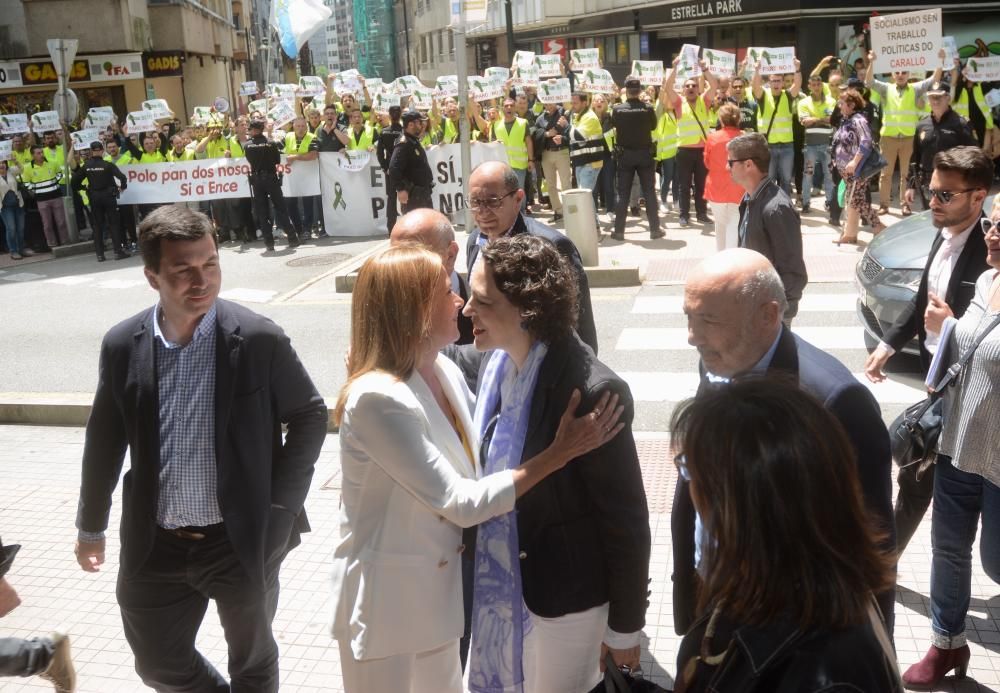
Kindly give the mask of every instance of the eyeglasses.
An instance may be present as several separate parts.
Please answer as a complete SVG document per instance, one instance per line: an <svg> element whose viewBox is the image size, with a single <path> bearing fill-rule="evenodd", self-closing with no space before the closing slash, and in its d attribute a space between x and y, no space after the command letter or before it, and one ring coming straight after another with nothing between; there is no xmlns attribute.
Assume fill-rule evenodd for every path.
<svg viewBox="0 0 1000 693"><path fill-rule="evenodd" d="M972 188L973 189L966 189L958 191L949 191L929 189L931 196L940 202L945 205L949 204L956 196L974 191L976 189Z"/></svg>
<svg viewBox="0 0 1000 693"><path fill-rule="evenodd" d="M987 217L984 217L979 221L985 237L994 236L1000 237L1000 224Z"/></svg>
<svg viewBox="0 0 1000 693"><path fill-rule="evenodd" d="M515 189L502 196L485 198L470 198L469 203L469 209L476 211L484 208L494 210L499 209L502 205L504 200L508 197L515 194L519 189Z"/></svg>
<svg viewBox="0 0 1000 693"><path fill-rule="evenodd" d="M682 453L675 456L674 459L674 463L679 475L683 480L687 481L691 480L687 464L686 456Z"/></svg>
<svg viewBox="0 0 1000 693"><path fill-rule="evenodd" d="M733 166L733 164L743 162L750 160L751 159L744 158L740 159L729 159L727 160L727 164L731 169Z"/></svg>

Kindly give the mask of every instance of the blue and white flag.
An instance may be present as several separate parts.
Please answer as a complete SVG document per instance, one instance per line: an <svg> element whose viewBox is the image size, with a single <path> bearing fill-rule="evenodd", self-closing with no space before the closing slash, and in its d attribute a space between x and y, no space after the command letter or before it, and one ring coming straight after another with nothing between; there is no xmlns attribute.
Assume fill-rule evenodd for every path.
<svg viewBox="0 0 1000 693"><path fill-rule="evenodd" d="M324 5L321 0L272 0L272 7L270 21L271 26L277 31L282 49L291 58L296 58L299 50L332 14L332 10Z"/></svg>

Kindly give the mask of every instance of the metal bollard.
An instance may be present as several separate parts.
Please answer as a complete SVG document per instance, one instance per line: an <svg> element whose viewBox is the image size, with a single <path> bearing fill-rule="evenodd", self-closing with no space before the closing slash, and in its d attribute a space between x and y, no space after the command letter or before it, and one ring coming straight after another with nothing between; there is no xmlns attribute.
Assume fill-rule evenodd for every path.
<svg viewBox="0 0 1000 693"><path fill-rule="evenodd" d="M567 237L574 242L580 254L583 266L598 266L598 241L599 235L592 191L585 189L578 188L566 191L562 193L565 232Z"/></svg>

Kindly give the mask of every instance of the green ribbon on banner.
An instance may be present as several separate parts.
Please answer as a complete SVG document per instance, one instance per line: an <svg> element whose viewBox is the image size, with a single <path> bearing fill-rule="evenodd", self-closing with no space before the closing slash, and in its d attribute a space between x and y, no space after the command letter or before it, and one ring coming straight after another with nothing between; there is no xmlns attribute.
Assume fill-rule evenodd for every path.
<svg viewBox="0 0 1000 693"><path fill-rule="evenodd" d="M333 208L336 209L340 208L346 210L347 206L345 201L343 198L343 191L341 182L336 182L334 188L335 194L335 198L333 204Z"/></svg>

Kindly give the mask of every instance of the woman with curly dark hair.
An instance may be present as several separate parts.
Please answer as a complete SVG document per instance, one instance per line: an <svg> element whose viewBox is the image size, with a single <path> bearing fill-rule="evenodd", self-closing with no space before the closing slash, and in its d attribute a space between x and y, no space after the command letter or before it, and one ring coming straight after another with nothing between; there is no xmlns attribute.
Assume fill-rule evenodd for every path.
<svg viewBox="0 0 1000 693"><path fill-rule="evenodd" d="M575 391L582 393L581 410L587 410L607 392L618 393L624 412L619 420L625 427L609 441L553 474L517 500L514 511L479 524L475 550L471 619L472 645L467 672L471 692L516 691L526 693L580 693L598 684L605 654L610 653L616 664L639 668L639 633L645 622L650 536L646 501L631 426L634 411L627 385L598 359L574 332L578 308L577 279L572 268L551 243L526 234L496 239L484 248L470 278L471 296L464 310L473 323L475 346L483 354L472 368L478 371L478 398L473 425L481 440L482 474L515 468L551 443L568 402Z"/></svg>

